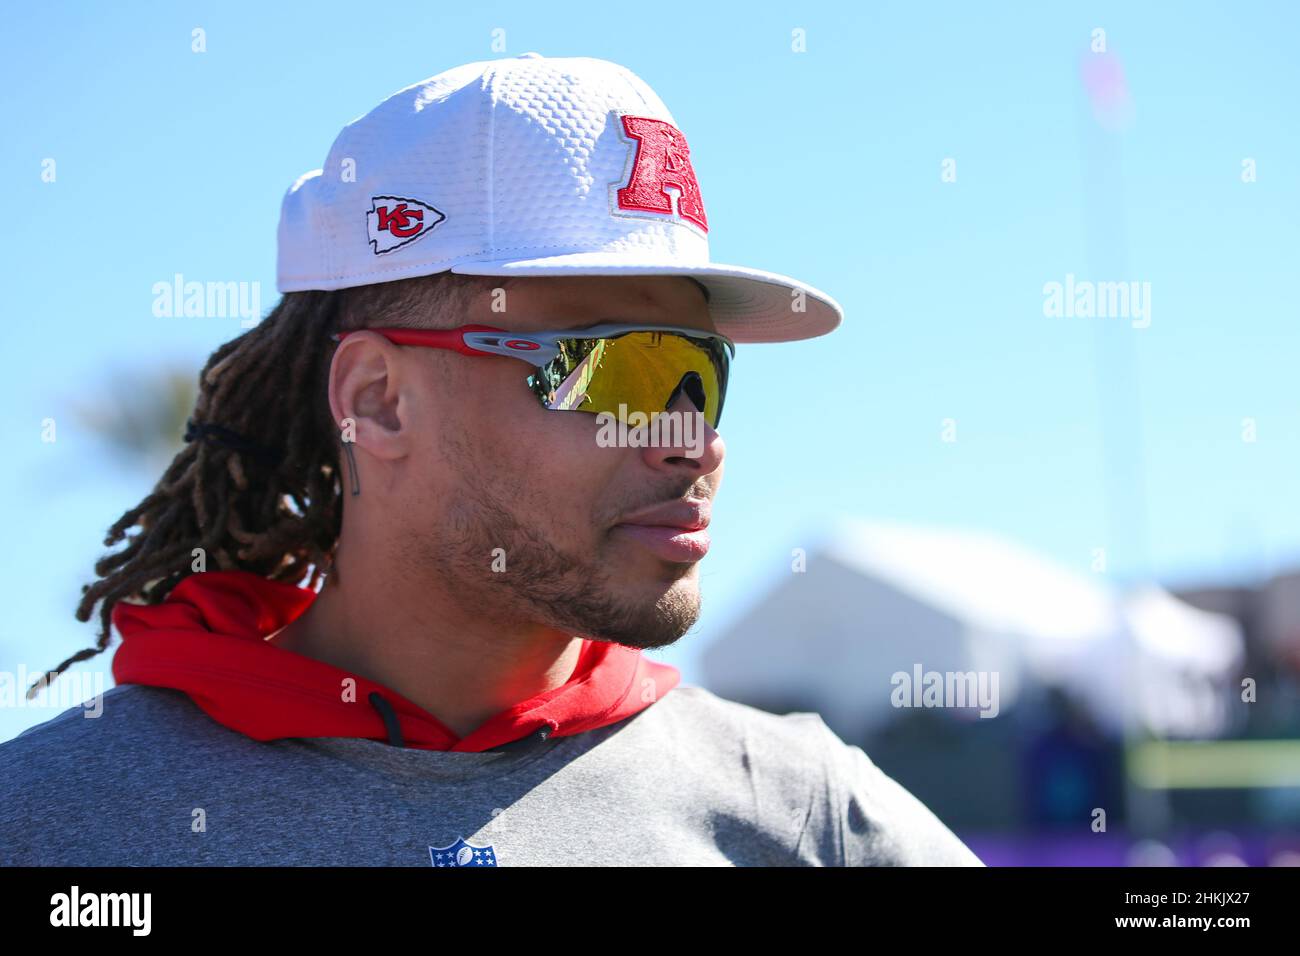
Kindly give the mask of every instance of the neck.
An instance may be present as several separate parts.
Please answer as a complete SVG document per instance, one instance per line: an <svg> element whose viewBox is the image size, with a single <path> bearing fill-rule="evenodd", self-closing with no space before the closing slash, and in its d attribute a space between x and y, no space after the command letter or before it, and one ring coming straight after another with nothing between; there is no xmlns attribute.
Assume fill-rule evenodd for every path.
<svg viewBox="0 0 1300 956"><path fill-rule="evenodd" d="M271 637L276 646L319 660L390 688L439 719L462 739L497 713L534 696L562 686L575 671L584 640L544 626L512 627L486 614L467 613L435 581L417 580L340 564L305 613Z"/></svg>

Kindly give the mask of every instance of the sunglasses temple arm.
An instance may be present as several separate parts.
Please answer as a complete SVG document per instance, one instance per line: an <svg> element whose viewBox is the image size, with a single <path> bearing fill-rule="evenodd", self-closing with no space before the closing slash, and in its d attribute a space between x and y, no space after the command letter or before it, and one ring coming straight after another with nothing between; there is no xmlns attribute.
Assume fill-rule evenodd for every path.
<svg viewBox="0 0 1300 956"><path fill-rule="evenodd" d="M451 330L409 329L392 328L381 330L384 337L395 344L428 347L455 351L468 356L491 355L495 353L470 345L465 341L467 333L484 332L502 332L506 331L494 327L473 325ZM337 343L357 331L368 331L365 329L332 334L331 339Z"/></svg>

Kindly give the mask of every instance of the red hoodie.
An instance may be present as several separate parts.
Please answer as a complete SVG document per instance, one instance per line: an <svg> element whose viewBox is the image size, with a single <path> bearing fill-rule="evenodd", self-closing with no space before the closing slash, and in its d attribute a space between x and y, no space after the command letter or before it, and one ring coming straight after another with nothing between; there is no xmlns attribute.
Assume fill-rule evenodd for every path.
<svg viewBox="0 0 1300 956"><path fill-rule="evenodd" d="M294 737L354 737L393 742L379 704L371 706L372 694L378 693L400 728L400 741L409 748L469 752L485 751L550 727L550 736L570 736L610 724L640 712L679 683L678 669L645 658L640 651L611 643L585 639L574 673L563 686L527 699L493 716L463 739L428 712L381 684L275 645L265 639L303 613L317 596L314 590L235 570L202 572L183 579L160 604L147 606L120 602L113 607L112 622L124 639L111 664L115 681L183 690L199 707L220 724L260 741Z"/></svg>

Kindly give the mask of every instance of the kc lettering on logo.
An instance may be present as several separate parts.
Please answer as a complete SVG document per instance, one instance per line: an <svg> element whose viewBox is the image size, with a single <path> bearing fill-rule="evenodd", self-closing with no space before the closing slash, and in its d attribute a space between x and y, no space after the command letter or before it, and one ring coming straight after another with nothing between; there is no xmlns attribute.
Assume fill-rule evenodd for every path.
<svg viewBox="0 0 1300 956"><path fill-rule="evenodd" d="M369 240L375 255L387 253L416 240L446 218L444 214L427 203L412 199L389 196L372 196L372 206L367 215L367 228Z"/></svg>
<svg viewBox="0 0 1300 956"><path fill-rule="evenodd" d="M625 137L634 144L625 181L617 186L612 212L617 215L672 217L693 225L705 234L708 230L707 219L697 179L690 161L690 150L684 135L668 122L658 119L618 114Z"/></svg>
<svg viewBox="0 0 1300 956"><path fill-rule="evenodd" d="M377 211L379 218L378 228L381 232L386 230L400 238L408 238L418 233L422 229L423 210L409 210L405 202L391 208L385 207L379 207Z"/></svg>

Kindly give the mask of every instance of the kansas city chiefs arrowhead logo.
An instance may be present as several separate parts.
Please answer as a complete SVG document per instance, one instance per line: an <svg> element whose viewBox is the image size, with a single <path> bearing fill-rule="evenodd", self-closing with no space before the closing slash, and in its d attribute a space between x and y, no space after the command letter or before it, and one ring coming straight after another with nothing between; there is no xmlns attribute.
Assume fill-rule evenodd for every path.
<svg viewBox="0 0 1300 956"><path fill-rule="evenodd" d="M372 196L372 206L367 215L367 229L370 243L375 254L380 255L394 250L416 240L446 218L442 212L431 206L418 200L389 196Z"/></svg>

